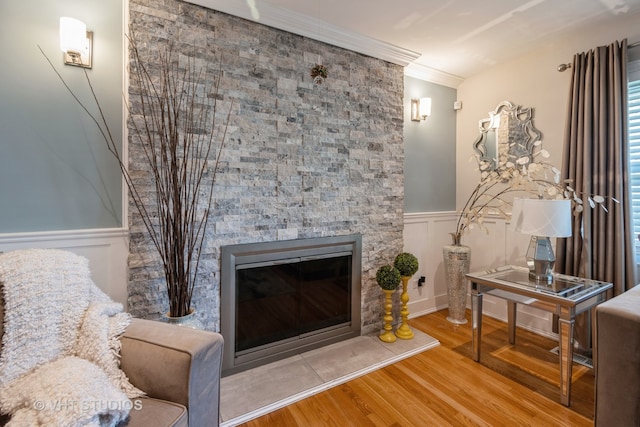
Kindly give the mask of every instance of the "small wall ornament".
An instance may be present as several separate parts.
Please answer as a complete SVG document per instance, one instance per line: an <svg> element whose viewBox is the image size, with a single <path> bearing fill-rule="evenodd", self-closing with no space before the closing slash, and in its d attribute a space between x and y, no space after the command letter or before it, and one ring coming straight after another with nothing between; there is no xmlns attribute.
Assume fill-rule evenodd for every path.
<svg viewBox="0 0 640 427"><path fill-rule="evenodd" d="M327 77L328 75L328 71L326 67L323 65L317 64L311 69L310 74L310 76L314 79L314 83L317 84L322 84Z"/></svg>

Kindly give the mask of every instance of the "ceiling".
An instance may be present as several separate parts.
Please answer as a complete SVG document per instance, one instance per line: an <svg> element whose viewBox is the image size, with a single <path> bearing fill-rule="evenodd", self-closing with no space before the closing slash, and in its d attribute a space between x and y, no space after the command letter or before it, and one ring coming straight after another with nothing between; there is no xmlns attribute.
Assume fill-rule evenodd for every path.
<svg viewBox="0 0 640 427"><path fill-rule="evenodd" d="M418 66L460 81L496 64L510 60L541 47L560 36L568 36L587 31L595 25L610 24L621 17L638 14L640 26L640 0L431 0L186 0L191 2L256 21L278 28L317 39L406 65ZM373 42L373 52L357 46Z"/></svg>

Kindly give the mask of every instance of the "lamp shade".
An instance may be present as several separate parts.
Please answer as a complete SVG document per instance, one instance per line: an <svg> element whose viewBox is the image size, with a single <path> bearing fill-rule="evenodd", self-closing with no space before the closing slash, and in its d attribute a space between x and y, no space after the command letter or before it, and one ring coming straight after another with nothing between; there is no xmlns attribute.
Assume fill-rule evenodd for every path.
<svg viewBox="0 0 640 427"><path fill-rule="evenodd" d="M86 50L87 46L87 33L86 26L83 22L73 18L65 17L60 17L60 47L63 52L73 51L76 52L82 52Z"/></svg>
<svg viewBox="0 0 640 427"><path fill-rule="evenodd" d="M420 98L419 103L419 116L423 119L431 115L431 98L425 98Z"/></svg>
<svg viewBox="0 0 640 427"><path fill-rule="evenodd" d="M571 218L571 201L564 199L527 199L515 198L513 204L511 227L514 231L535 236L556 237L568 237L572 235Z"/></svg>

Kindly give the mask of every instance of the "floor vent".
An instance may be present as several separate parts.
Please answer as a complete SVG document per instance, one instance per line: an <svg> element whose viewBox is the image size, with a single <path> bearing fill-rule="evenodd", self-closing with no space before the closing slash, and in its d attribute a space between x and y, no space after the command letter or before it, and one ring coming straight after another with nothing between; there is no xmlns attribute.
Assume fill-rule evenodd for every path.
<svg viewBox="0 0 640 427"><path fill-rule="evenodd" d="M573 356L573 360L574 362L587 367L593 369L593 363L592 358L579 354L577 354L574 352ZM559 347L556 347L552 349L549 351L554 354L559 355Z"/></svg>

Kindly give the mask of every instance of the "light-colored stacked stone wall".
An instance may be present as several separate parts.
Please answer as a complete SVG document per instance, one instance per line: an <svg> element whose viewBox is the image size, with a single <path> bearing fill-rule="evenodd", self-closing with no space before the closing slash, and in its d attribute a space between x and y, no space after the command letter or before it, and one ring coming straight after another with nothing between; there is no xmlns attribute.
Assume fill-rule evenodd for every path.
<svg viewBox="0 0 640 427"><path fill-rule="evenodd" d="M403 246L403 70L400 66L214 11L174 0L130 0L130 19L143 55L153 58L158 41L171 39L181 51L215 67L221 62L224 75L220 89L218 107L232 107L229 131L215 185L215 211L210 218L210 237L204 255L203 279L199 282L194 295L194 305L207 328L219 331L219 249L221 245L359 233L363 234L362 332L371 332L381 326L381 293L375 281L375 270L383 264L392 262ZM155 317L167 310L167 302L160 270L135 208L130 206L131 247L129 294L130 311L136 316ZM316 64L326 65L329 75L323 84L315 85L309 71ZM146 168L133 139L129 141L132 170ZM143 173L135 172L141 184L149 182Z"/></svg>

